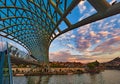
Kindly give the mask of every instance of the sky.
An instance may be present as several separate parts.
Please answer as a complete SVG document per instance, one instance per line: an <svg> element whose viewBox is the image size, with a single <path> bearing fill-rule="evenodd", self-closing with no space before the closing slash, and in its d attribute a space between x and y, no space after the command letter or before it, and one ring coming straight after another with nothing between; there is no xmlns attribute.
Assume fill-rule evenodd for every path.
<svg viewBox="0 0 120 84"><path fill-rule="evenodd" d="M97 60L100 62L105 62L111 60L116 57L119 57L120 55L120 18L120 14L104 19L98 21L81 27L77 28L62 35L56 38L52 43L50 47L49 54L50 61L58 61L67 62L65 61L74 62L80 62L84 63L91 62ZM81 20L97 12L96 11L86 0L81 2L78 5L67 17L72 24L76 23L76 22ZM67 26L63 21L59 26L61 30L64 30ZM114 2L116 0L107 0L110 4ZM120 0L117 0L117 2L120 2Z"/></svg>
<svg viewBox="0 0 120 84"><path fill-rule="evenodd" d="M61 35L54 40L51 44L49 50L49 57L50 61L57 61L68 62L66 61L73 62L79 62L86 63L91 62L97 60L100 62L105 62L110 60L116 57L120 56L120 51L119 53L120 47L120 14L104 19L100 20L90 24L80 27L66 33ZM79 21L95 13L96 13L96 11L86 0L79 2L78 6L73 9L69 15L68 13L67 19L72 23L70 24L74 24ZM14 42L7 39L3 39L6 40L11 44L14 45L20 49L21 50L27 52L23 47ZM60 29L63 30L66 28L67 28L67 26L63 20L59 26ZM115 1L115 0L106 0L111 4ZM116 0L118 2L120 2L120 0ZM56 32L57 34L57 31Z"/></svg>

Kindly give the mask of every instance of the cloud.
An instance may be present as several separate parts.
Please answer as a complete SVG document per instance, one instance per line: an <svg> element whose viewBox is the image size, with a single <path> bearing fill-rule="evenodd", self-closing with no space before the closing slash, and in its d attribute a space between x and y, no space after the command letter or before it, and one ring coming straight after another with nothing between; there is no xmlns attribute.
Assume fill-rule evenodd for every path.
<svg viewBox="0 0 120 84"><path fill-rule="evenodd" d="M80 27L77 29L78 34L83 34L87 33L87 32L91 26L92 25L88 24L87 25Z"/></svg>
<svg viewBox="0 0 120 84"><path fill-rule="evenodd" d="M71 49L74 49L74 46L71 44L67 44L66 46Z"/></svg>
<svg viewBox="0 0 120 84"><path fill-rule="evenodd" d="M110 51L115 52L120 50L120 36L115 36L117 37L114 37L110 39L107 40L95 48L94 52L99 52L97 51L106 52L112 52Z"/></svg>
<svg viewBox="0 0 120 84"><path fill-rule="evenodd" d="M95 40L96 43L98 43L102 40Z"/></svg>
<svg viewBox="0 0 120 84"><path fill-rule="evenodd" d="M110 3L111 4L117 0L111 0Z"/></svg>
<svg viewBox="0 0 120 84"><path fill-rule="evenodd" d="M114 39L113 41L111 40L108 42L106 41L114 37L119 36L120 36L120 28L117 28L120 26L116 26L116 22L119 22L118 19L115 18L119 18L117 14L116 16L106 19L98 21L94 23L90 24L80 27L77 29L78 35L76 35L76 45L75 43L76 47L75 47L79 52L83 52L85 56L86 55L95 55L99 54L98 55L103 53L106 52L111 52L112 49L117 50L119 49L112 46L116 43L117 43L117 40ZM87 50L94 51L91 53L86 53ZM98 53L93 53L93 52L97 52ZM103 44L105 45L101 45L101 43ZM106 49L109 48L111 49ZM98 52L99 51L101 52Z"/></svg>
<svg viewBox="0 0 120 84"><path fill-rule="evenodd" d="M80 62L84 63L94 61L94 59L90 58L84 58L86 57L78 58L73 57L68 59L70 62Z"/></svg>
<svg viewBox="0 0 120 84"><path fill-rule="evenodd" d="M98 27L96 28L102 28L105 20L103 19L101 20L95 22L95 23Z"/></svg>
<svg viewBox="0 0 120 84"><path fill-rule="evenodd" d="M81 13L82 13L86 10L86 6L84 5L85 3L85 1L80 1L80 3L78 5L80 12Z"/></svg>
<svg viewBox="0 0 120 84"><path fill-rule="evenodd" d="M61 62L70 61L68 60L71 56L71 55L70 51L60 51L58 52L54 52L50 53L50 61L63 61Z"/></svg>
<svg viewBox="0 0 120 84"><path fill-rule="evenodd" d="M85 13L82 17L80 17L78 21L80 21L88 17L89 16L91 15L89 13Z"/></svg>
<svg viewBox="0 0 120 84"><path fill-rule="evenodd" d="M109 39L105 42L102 44L100 45L102 46L106 46L104 45L108 46L113 44L119 41L120 41L120 36L115 36L117 37L114 37L110 39Z"/></svg>
<svg viewBox="0 0 120 84"><path fill-rule="evenodd" d="M81 51L82 51L90 47L91 45L90 41L85 39L83 40L82 38L82 41L80 37L78 41L77 39L77 49Z"/></svg>
<svg viewBox="0 0 120 84"><path fill-rule="evenodd" d="M76 36L75 35L71 35L71 38L75 38Z"/></svg>
<svg viewBox="0 0 120 84"><path fill-rule="evenodd" d="M107 31L101 31L98 33L105 37L106 36L110 33Z"/></svg>
<svg viewBox="0 0 120 84"><path fill-rule="evenodd" d="M92 37L96 37L96 33L94 31L90 31L90 36Z"/></svg>
<svg viewBox="0 0 120 84"><path fill-rule="evenodd" d="M55 61L68 62L84 62L93 61L95 59L90 58L80 55L73 55L69 52L71 51L57 51L59 52L54 52L50 53L50 61Z"/></svg>
<svg viewBox="0 0 120 84"><path fill-rule="evenodd" d="M97 11L93 8L91 8L90 13L96 12Z"/></svg>
<svg viewBox="0 0 120 84"><path fill-rule="evenodd" d="M95 54L91 56L92 55L86 55L88 54L84 55L73 55L69 52L71 51L57 51L59 52L54 52L50 53L50 61L54 61L65 62L80 62L85 63L92 62L96 60L101 61L99 62L107 61L111 59L109 56L109 58L107 57L108 58L104 57L100 57L103 55L100 53L95 53ZM97 56L98 55L100 56Z"/></svg>
<svg viewBox="0 0 120 84"><path fill-rule="evenodd" d="M118 20L116 19L118 18L114 18L113 20L112 18L110 22L113 23Z"/></svg>
<svg viewBox="0 0 120 84"><path fill-rule="evenodd" d="M119 18L118 23L120 23L120 19Z"/></svg>
<svg viewBox="0 0 120 84"><path fill-rule="evenodd" d="M66 33L61 35L57 38L55 39L58 40L66 40L76 37L75 36L73 33L73 31L70 31ZM70 38L70 37L71 37L72 38Z"/></svg>

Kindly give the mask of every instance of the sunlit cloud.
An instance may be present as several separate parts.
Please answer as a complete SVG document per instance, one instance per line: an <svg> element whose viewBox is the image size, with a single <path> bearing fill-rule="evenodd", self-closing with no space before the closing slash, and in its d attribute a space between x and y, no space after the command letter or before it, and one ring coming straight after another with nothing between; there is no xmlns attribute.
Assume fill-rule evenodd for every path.
<svg viewBox="0 0 120 84"><path fill-rule="evenodd" d="M50 53L50 61L62 61L63 62L68 61L68 60L71 56L71 55L70 51L60 51L58 52L54 52Z"/></svg>
<svg viewBox="0 0 120 84"><path fill-rule="evenodd" d="M80 26L77 30L78 34L83 34L87 33L87 32L89 29L91 25L89 24L86 25L81 27Z"/></svg>
<svg viewBox="0 0 120 84"><path fill-rule="evenodd" d="M85 3L85 1L80 1L80 3L78 5L80 12L81 13L82 13L86 10L86 6L84 5Z"/></svg>
<svg viewBox="0 0 120 84"><path fill-rule="evenodd" d="M107 31L101 31L98 33L105 37L106 36L110 33Z"/></svg>
<svg viewBox="0 0 120 84"><path fill-rule="evenodd" d="M77 47L76 48L81 51L85 50L86 49L91 46L91 42L90 44L89 40L84 39L84 40L80 38L79 38L76 43Z"/></svg>
<svg viewBox="0 0 120 84"><path fill-rule="evenodd" d="M100 45L95 48L94 52L98 51L107 52L112 52L110 51L114 52L115 50L115 52L119 50L120 50L120 36L115 36L117 37L113 37L112 39L109 39Z"/></svg>
<svg viewBox="0 0 120 84"><path fill-rule="evenodd" d="M82 56L83 55L72 55L70 51L65 52L67 51L60 51L58 52L54 52L50 53L50 61L55 61L68 62L81 62L85 63L89 61L94 61L94 59Z"/></svg>
<svg viewBox="0 0 120 84"><path fill-rule="evenodd" d="M98 62L103 62L108 61L112 59L112 57L109 57L109 54L106 54L106 58L103 54L97 53L95 54L91 56L92 55L87 55L87 54L83 56L84 55L72 55L69 50L68 52L65 51L60 51L58 52L54 52L50 53L50 61L54 61L67 62L80 62L85 63L92 62L96 60L100 61ZM118 54L117 52L116 54ZM113 53L113 55L114 55L114 54Z"/></svg>
<svg viewBox="0 0 120 84"><path fill-rule="evenodd" d="M96 37L96 33L93 31L91 31L90 34L91 37Z"/></svg>

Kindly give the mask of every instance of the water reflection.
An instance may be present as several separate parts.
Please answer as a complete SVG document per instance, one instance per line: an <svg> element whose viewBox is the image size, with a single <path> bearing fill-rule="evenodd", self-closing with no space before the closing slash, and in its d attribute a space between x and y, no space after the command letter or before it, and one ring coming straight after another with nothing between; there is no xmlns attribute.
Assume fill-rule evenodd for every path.
<svg viewBox="0 0 120 84"><path fill-rule="evenodd" d="M98 73L100 74L89 74L90 76L89 75L91 83L89 84L105 84L103 78L102 73Z"/></svg>
<svg viewBox="0 0 120 84"><path fill-rule="evenodd" d="M28 81L28 84L40 84L41 78L40 76L29 76L27 77Z"/></svg>
<svg viewBox="0 0 120 84"><path fill-rule="evenodd" d="M52 76L43 76L42 75L40 84L48 84L49 82L49 78Z"/></svg>
<svg viewBox="0 0 120 84"><path fill-rule="evenodd" d="M50 75L49 77L49 75L47 76L29 76L27 77L28 83L29 84L48 84L49 82Z"/></svg>
<svg viewBox="0 0 120 84"><path fill-rule="evenodd" d="M49 76L51 75L43 76L37 76L21 77L14 77L14 84L120 84L120 71L112 70L107 70L98 74L90 74L86 73L77 75L78 74L72 75L53 75Z"/></svg>

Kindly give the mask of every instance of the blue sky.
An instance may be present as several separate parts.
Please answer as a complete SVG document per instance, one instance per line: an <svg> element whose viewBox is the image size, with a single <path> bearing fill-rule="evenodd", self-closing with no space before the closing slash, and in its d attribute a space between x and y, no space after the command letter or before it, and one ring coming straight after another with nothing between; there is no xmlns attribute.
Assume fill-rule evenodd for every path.
<svg viewBox="0 0 120 84"><path fill-rule="evenodd" d="M116 57L120 56L119 50L120 50L120 14L113 16L96 22L83 26L68 32L60 36L53 41L50 47L50 61L78 61L86 63L86 62L90 62L96 60L100 61L101 62L108 61ZM76 23L76 22L81 20L97 12L96 11L87 1L83 1L79 3L79 4L67 17L72 24ZM66 27L65 23L63 22L62 22L59 27L64 30ZM110 4L116 0L107 0ZM117 0L117 2L120 2L120 0Z"/></svg>

